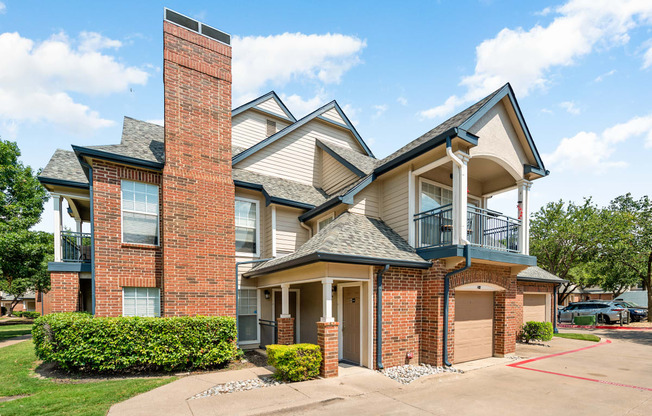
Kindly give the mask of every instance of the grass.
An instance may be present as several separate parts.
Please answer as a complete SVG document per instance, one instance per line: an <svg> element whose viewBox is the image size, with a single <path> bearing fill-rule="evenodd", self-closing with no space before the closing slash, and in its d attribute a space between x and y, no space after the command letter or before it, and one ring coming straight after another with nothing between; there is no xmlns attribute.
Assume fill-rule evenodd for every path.
<svg viewBox="0 0 652 416"><path fill-rule="evenodd" d="M30 334L31 332L32 325L26 324L21 325L12 325L0 326L0 341L2 341L15 337L23 335Z"/></svg>
<svg viewBox="0 0 652 416"><path fill-rule="evenodd" d="M15 396L28 396L0 403L0 416L16 415L26 416L35 415L105 415L112 405L175 380L175 377L161 378L143 378L77 382L71 380L64 382L38 378L34 374L33 370L38 364L32 342L26 341L0 349L0 367L2 375L0 379L0 397Z"/></svg>
<svg viewBox="0 0 652 416"><path fill-rule="evenodd" d="M558 333L553 336L557 337L569 339L582 340L586 341L599 342L601 338L597 336L592 334L570 333Z"/></svg>

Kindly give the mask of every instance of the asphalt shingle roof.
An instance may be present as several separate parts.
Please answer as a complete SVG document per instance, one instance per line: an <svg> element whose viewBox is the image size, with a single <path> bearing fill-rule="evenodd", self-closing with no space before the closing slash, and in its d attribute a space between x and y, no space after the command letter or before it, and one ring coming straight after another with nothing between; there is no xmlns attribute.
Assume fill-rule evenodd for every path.
<svg viewBox="0 0 652 416"><path fill-rule="evenodd" d="M147 161L152 162L164 163L165 159L164 152L164 127L159 125L138 120L128 117L124 117L123 129L121 143L117 145L86 146L87 148Z"/></svg>
<svg viewBox="0 0 652 416"><path fill-rule="evenodd" d="M319 205L326 201L327 197L323 190L310 185L300 183L280 178L264 175L238 168L233 168L232 172L232 176L234 180L261 185L269 196L303 203L315 206Z"/></svg>
<svg viewBox="0 0 652 416"><path fill-rule="evenodd" d="M536 281L558 283L562 283L567 281L562 279L551 273L537 266L531 266L521 272L517 274L517 279L532 281Z"/></svg>
<svg viewBox="0 0 652 416"><path fill-rule="evenodd" d="M276 270L291 262L293 268L302 259L309 261L314 254L329 254L380 260L388 262L414 263L423 267L430 264L419 256L414 249L400 236L381 220L370 218L363 215L345 212L317 233L294 253L268 261L257 266L244 275L262 274L272 270Z"/></svg>
<svg viewBox="0 0 652 416"><path fill-rule="evenodd" d="M322 140L318 140L322 145L327 147L349 163L354 166L367 175L371 173L378 164L380 162L375 158L362 154L351 149L345 148Z"/></svg>
<svg viewBox="0 0 652 416"><path fill-rule="evenodd" d="M77 157L73 151L57 149L44 169L39 176L41 178L47 178L88 184L88 180Z"/></svg>

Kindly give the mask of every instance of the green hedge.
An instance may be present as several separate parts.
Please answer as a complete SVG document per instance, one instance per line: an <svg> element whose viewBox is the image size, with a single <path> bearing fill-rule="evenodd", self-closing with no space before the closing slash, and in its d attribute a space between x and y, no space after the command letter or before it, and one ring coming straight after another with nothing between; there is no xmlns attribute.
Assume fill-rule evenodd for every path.
<svg viewBox="0 0 652 416"><path fill-rule="evenodd" d="M41 315L40 314L39 312L31 311L13 311L13 316L26 318L33 319L37 318Z"/></svg>
<svg viewBox="0 0 652 416"><path fill-rule="evenodd" d="M553 326L551 322L547 322L527 321L522 327L522 331L520 335L521 339L528 344L531 341L550 341L553 336Z"/></svg>
<svg viewBox="0 0 652 416"><path fill-rule="evenodd" d="M322 357L321 351L318 345L310 344L296 344L292 345L267 345L268 364L276 368L275 378L286 381L301 381L317 377L319 373Z"/></svg>
<svg viewBox="0 0 652 416"><path fill-rule="evenodd" d="M227 363L237 356L235 319L227 317L201 317L142 318L131 317L101 318L82 313L62 313L46 315L35 320L32 331L37 356L44 361L58 364L62 369L89 372L109 372L170 371L210 368Z"/></svg>

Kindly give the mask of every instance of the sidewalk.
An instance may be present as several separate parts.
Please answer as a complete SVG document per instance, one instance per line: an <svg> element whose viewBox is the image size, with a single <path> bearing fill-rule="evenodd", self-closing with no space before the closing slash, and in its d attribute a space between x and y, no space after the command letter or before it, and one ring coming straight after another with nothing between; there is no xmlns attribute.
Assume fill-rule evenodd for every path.
<svg viewBox="0 0 652 416"><path fill-rule="evenodd" d="M24 335L15 337L2 341L0 341L0 348L6 347L23 341L28 340L32 338L32 334L28 334Z"/></svg>

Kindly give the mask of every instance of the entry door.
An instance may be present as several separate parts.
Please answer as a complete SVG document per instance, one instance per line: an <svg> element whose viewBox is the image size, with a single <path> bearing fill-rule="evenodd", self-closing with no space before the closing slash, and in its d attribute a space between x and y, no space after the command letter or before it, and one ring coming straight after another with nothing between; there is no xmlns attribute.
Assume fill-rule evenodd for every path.
<svg viewBox="0 0 652 416"><path fill-rule="evenodd" d="M360 304L361 300L360 295L360 286L354 287L344 287L342 294L343 301L342 310L342 351L342 358L353 363L360 363Z"/></svg>
<svg viewBox="0 0 652 416"><path fill-rule="evenodd" d="M455 295L455 319L454 342L454 362L459 363L493 356L493 292L467 291L457 291Z"/></svg>
<svg viewBox="0 0 652 416"><path fill-rule="evenodd" d="M294 326L295 342L298 342L297 337L297 323L298 325L296 314L297 296L297 292L291 291L289 293L289 312L291 317L294 318ZM275 320L279 319L282 312L282 292L278 291L274 291L274 298L275 306L274 304L275 316Z"/></svg>

